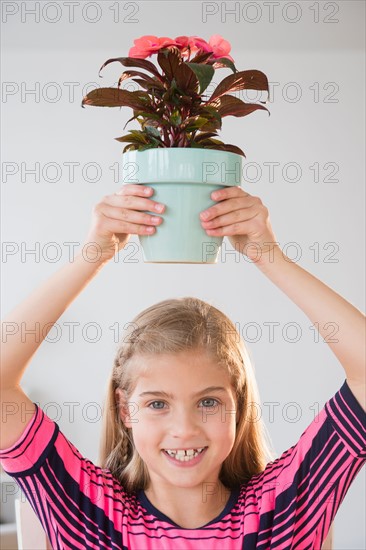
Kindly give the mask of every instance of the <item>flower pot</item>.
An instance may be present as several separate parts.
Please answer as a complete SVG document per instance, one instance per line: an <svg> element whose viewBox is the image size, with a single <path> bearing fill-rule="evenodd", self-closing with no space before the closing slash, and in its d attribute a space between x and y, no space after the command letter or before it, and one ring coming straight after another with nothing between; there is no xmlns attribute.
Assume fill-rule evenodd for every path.
<svg viewBox="0 0 366 550"><path fill-rule="evenodd" d="M129 151L122 154L123 184L145 184L155 189L152 199L167 205L162 215L163 221L152 236L139 236L145 262L174 263L216 263L222 242L224 237L209 236L202 227L199 216L200 212L216 203L209 197L213 191L228 186L237 186L241 185L242 156L231 152L199 148L155 148L142 151Z"/></svg>

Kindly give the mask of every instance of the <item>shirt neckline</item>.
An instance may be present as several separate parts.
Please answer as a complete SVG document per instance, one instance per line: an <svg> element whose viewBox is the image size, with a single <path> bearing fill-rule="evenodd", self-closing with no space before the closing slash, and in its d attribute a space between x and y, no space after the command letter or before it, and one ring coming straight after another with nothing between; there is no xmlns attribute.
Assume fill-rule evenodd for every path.
<svg viewBox="0 0 366 550"><path fill-rule="evenodd" d="M138 491L137 496L139 501L147 511L158 519L162 521L166 522L180 529L185 530L196 530L203 529L209 526L222 520L234 507L237 502L240 492L240 487L232 489L232 490L229 498L222 512L216 517L212 520L202 526L193 529L181 527L181 526L177 524L170 518L164 514L152 504L148 498L143 490Z"/></svg>

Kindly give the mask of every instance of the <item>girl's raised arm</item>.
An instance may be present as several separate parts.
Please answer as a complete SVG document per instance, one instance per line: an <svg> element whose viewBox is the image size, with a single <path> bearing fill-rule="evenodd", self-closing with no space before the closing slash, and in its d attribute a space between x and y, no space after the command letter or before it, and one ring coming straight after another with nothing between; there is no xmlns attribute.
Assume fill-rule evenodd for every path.
<svg viewBox="0 0 366 550"><path fill-rule="evenodd" d="M279 247L270 224L268 211L259 198L252 196L239 187L228 187L212 194L212 199L220 201L206 211L208 216L201 215L201 223L209 235L228 236L232 246L255 262L256 266L302 310L316 327L340 362L346 372L347 382L351 390L362 407L366 410L366 348L365 343L366 327L364 314L321 281L285 256ZM337 330L336 337L328 342L329 333L329 323L333 323Z"/></svg>
<svg viewBox="0 0 366 550"><path fill-rule="evenodd" d="M140 211L154 209L156 202L147 198L154 191L141 185L127 185L122 188L121 193L104 197L93 209L93 221L85 243L95 243L95 261L84 257L80 251L74 261L67 264L54 274L11 312L7 316L2 322L2 342L0 387L1 403L1 423L0 448L5 449L14 444L19 438L35 411L35 406L20 388L20 381L28 364L54 324L78 295L99 271L128 241L131 234L151 234L149 227L160 224L151 221L151 216ZM25 337L26 331L36 331Z"/></svg>
<svg viewBox="0 0 366 550"><path fill-rule="evenodd" d="M316 327L324 340L329 346L345 370L348 384L356 398L366 411L366 402L365 367L366 363L365 340L366 330L365 317L362 312L325 284L284 255L277 246L273 252L272 258L267 253L257 264L260 270L297 305L298 305ZM329 322L333 325L337 331L333 338L329 339Z"/></svg>

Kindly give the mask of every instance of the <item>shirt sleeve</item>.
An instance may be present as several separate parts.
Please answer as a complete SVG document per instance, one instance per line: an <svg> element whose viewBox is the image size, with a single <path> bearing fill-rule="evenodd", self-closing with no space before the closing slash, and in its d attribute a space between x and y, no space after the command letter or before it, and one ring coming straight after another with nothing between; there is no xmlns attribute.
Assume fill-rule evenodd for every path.
<svg viewBox="0 0 366 550"><path fill-rule="evenodd" d="M13 477L24 493L41 522L53 548L98 548L113 549L121 547L121 537L120 522L128 504L128 497L117 480L109 472L95 465L81 455L62 433L57 424L53 421L36 404L36 412L17 442L9 448L0 451L0 460L6 473Z"/></svg>
<svg viewBox="0 0 366 550"><path fill-rule="evenodd" d="M327 534L338 509L354 479L366 461L366 414L345 381L339 391L330 399L301 436L298 443L285 452L276 460L269 463L263 473L253 477L251 481L260 513L259 534L264 548L320 548Z"/></svg>

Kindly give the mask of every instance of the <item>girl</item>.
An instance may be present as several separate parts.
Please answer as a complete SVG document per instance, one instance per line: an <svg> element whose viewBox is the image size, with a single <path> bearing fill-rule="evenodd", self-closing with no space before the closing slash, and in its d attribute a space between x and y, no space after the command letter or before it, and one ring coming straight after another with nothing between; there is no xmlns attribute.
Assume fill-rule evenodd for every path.
<svg viewBox="0 0 366 550"><path fill-rule="evenodd" d="M1 386L2 404L1 456L4 469L17 480L43 524L54 549L245 549L319 549L350 485L366 459L364 317L360 311L284 255L276 243L267 210L259 198L251 196L238 186L213 192L214 205L200 215L202 225L209 235L228 236L232 245L249 259L299 306L320 331L329 318L339 326L338 341L328 343L345 370L346 381L301 436L298 443L271 462L263 429L256 417L257 389L246 350L232 322L215 308L195 298L167 300L150 307L133 319L133 329L124 337L116 357L105 408L105 422L101 453L101 468L84 458L52 422L19 388L21 376L40 343L15 334L4 344ZM164 218L154 219L143 211L154 211L163 215L164 207L152 199L153 189L141 185L125 185L119 193L104 198L95 208L87 242L94 242L101 252L95 262L87 261L80 252L75 261L63 267L3 321L32 327L39 322L43 337L90 280L128 241L131 234L151 234Z"/></svg>

